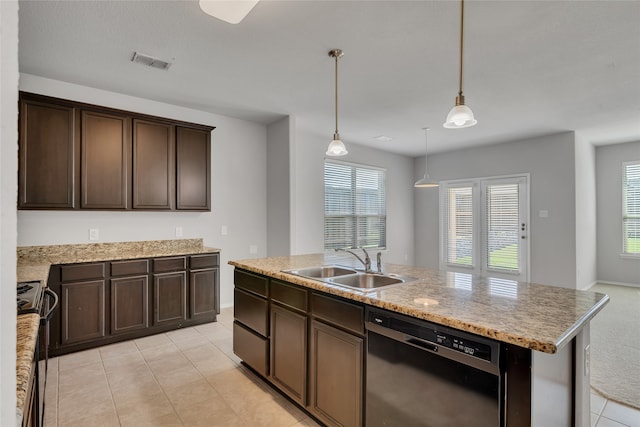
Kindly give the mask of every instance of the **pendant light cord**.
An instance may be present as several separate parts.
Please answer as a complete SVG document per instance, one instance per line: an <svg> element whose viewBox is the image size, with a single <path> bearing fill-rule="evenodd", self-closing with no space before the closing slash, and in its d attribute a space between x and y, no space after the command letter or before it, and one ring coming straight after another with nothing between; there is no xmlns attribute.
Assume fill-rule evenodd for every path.
<svg viewBox="0 0 640 427"><path fill-rule="evenodd" d="M337 53L335 56L335 126L335 134L338 134L338 60L339 56Z"/></svg>
<svg viewBox="0 0 640 427"><path fill-rule="evenodd" d="M461 12L460 23L461 21L460 30L460 58L459 79L459 96L462 97L463 91L463 46L464 24L464 0L461 0Z"/></svg>

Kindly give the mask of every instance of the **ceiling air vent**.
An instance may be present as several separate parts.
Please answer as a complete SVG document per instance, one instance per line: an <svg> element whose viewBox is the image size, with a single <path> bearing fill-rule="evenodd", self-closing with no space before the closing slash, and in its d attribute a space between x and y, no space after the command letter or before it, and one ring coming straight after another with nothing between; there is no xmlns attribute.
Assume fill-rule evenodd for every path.
<svg viewBox="0 0 640 427"><path fill-rule="evenodd" d="M132 62L138 63L163 70L167 70L172 64L168 62L157 58L152 57L148 55L137 52L135 52L132 58Z"/></svg>

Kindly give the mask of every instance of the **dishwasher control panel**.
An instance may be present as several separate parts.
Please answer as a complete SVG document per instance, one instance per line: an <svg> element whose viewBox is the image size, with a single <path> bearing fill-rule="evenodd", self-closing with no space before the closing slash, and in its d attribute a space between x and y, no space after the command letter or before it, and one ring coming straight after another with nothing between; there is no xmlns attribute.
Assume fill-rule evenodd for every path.
<svg viewBox="0 0 640 427"><path fill-rule="evenodd" d="M421 340L484 360L492 362L492 347L491 343L484 343L482 337L477 338L463 332L425 321L404 316L392 314L386 312L370 310L367 317L368 322L417 338Z"/></svg>

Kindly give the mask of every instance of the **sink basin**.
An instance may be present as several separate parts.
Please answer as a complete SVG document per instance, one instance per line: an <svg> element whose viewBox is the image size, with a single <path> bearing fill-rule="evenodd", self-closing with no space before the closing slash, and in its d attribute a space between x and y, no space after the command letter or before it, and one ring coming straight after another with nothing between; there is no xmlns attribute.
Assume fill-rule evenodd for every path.
<svg viewBox="0 0 640 427"><path fill-rule="evenodd" d="M366 289L372 289L395 284L404 283L406 280L398 276L396 277L388 275L383 275L367 273L361 273L361 274L338 277L331 279L331 282L339 285L343 285L355 288Z"/></svg>
<svg viewBox="0 0 640 427"><path fill-rule="evenodd" d="M336 277L356 274L358 272L352 269L341 267L329 265L328 266L314 267L300 269L288 270L284 272L292 274L310 278L324 279Z"/></svg>

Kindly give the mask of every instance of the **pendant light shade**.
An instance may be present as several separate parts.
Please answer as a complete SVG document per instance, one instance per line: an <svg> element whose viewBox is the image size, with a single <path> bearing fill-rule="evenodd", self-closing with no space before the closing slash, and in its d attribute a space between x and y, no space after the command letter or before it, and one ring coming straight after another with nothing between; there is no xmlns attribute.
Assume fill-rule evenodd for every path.
<svg viewBox="0 0 640 427"><path fill-rule="evenodd" d="M439 184L431 179L429 176L427 168L427 161L428 141L427 134L430 129L427 127L422 129L425 131L425 173L423 177L414 184L414 188L434 188L439 186Z"/></svg>
<svg viewBox="0 0 640 427"><path fill-rule="evenodd" d="M464 0L461 0L460 39L460 57L459 80L459 90L455 105L449 112L447 116L446 121L443 125L446 128L454 129L470 127L478 123L477 122L471 109L467 106L465 104L463 93L463 51L464 29Z"/></svg>
<svg viewBox="0 0 640 427"><path fill-rule="evenodd" d="M333 137L333 139L329 145L327 150L326 155L331 156L343 156L349 153L348 152L344 144L341 140L338 129L338 59L344 55L343 51L339 49L334 49L329 52L329 56L335 58L335 131Z"/></svg>
<svg viewBox="0 0 640 427"><path fill-rule="evenodd" d="M241 22L260 0L199 0L199 5L204 13L231 24L237 24Z"/></svg>

